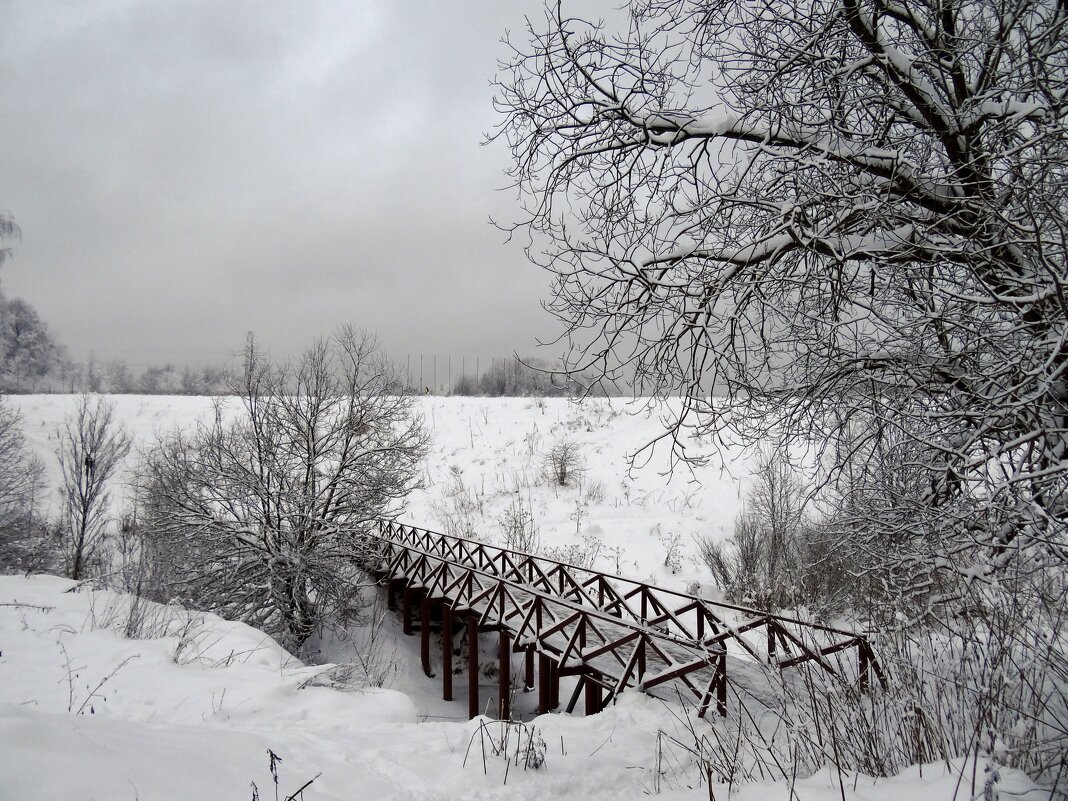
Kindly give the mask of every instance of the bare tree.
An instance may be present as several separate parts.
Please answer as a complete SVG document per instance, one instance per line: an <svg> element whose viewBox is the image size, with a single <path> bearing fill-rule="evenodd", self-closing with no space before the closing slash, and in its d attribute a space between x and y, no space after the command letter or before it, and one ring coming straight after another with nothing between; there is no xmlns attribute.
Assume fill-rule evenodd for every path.
<svg viewBox="0 0 1068 801"><path fill-rule="evenodd" d="M131 447L131 436L122 424L114 418L114 404L101 397L82 395L75 412L68 416L63 427L59 431L59 444L56 452L61 470L63 501L61 527L66 557L67 575L74 580L82 579L98 554L98 548L111 521L111 483Z"/></svg>
<svg viewBox="0 0 1068 801"><path fill-rule="evenodd" d="M356 556L361 552L361 528L370 520L390 513L416 483L419 464L427 451L428 437L407 396L390 394L396 378L393 367L377 354L373 337L346 327L329 340L316 342L295 364L275 365L249 339L244 354L244 370L232 389L237 398L217 400L212 420L162 438L144 457L139 521L160 573L156 578L167 596L258 626L277 636L286 647L297 650L329 614L345 615L358 604Z"/></svg>
<svg viewBox="0 0 1068 801"><path fill-rule="evenodd" d="M744 506L735 521L731 538L723 545L708 539L699 541L699 554L729 599L771 610L806 602L800 590L803 573L809 566L802 563L802 543L808 523L803 511L806 489L784 458L765 450L760 455L754 473L755 482L747 494Z"/></svg>
<svg viewBox="0 0 1068 801"><path fill-rule="evenodd" d="M802 475L783 454L764 448L759 451L753 473L753 483L746 494L743 508L735 520L731 537L722 543L709 538L698 538L698 554L728 599L766 610L803 607L820 616L839 612L851 598L852 584L848 569L858 562L852 540L839 536L840 528L817 519L808 508L811 492Z"/></svg>
<svg viewBox="0 0 1068 801"><path fill-rule="evenodd" d="M571 370L595 369L610 378L633 371L641 392L682 397L682 412L667 433L678 456L687 458L683 431L777 441L779 449L818 442L822 482L878 483L884 476L866 474L875 457L894 448L922 480L922 492L872 506L865 530L894 533L899 540L933 539L937 559L912 564L919 571L962 568L973 579L1036 553L1068 565L1068 135L1068 6L1056 0L803 0L786 11L741 0L651 0L633 3L615 28L566 16L560 3L552 5L502 71L496 101L504 116L497 135L510 145L524 215L513 228L530 236L529 255L556 275L550 308L563 323Z"/></svg>

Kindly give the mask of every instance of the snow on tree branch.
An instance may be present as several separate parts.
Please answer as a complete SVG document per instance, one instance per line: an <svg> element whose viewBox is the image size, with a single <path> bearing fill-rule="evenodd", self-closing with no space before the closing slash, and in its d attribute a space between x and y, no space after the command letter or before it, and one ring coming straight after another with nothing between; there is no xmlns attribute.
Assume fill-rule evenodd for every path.
<svg viewBox="0 0 1068 801"><path fill-rule="evenodd" d="M560 320L574 369L597 369L610 378L633 374L646 393L683 395L683 413L665 432L683 459L686 433L816 444L826 486L887 481L873 465L894 464L893 453L919 469L925 480L895 489L878 522L913 536L942 536L986 544L983 560L1032 543L1064 542L1068 506L1068 9L1053 0L974 0L958 3L806 0L789 10L728 0L651 0L630 4L625 17L595 24L567 15L563 3L550 4L502 69L495 98L502 120L492 137L508 145L522 212L512 227L529 235L528 255L556 276L548 308Z"/></svg>

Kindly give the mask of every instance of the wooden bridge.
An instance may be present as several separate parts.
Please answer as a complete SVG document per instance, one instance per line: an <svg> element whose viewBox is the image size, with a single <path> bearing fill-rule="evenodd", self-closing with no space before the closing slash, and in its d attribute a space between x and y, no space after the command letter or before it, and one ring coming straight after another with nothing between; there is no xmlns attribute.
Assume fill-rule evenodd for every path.
<svg viewBox="0 0 1068 801"><path fill-rule="evenodd" d="M783 670L806 664L868 689L873 674L885 685L885 678L867 640L857 633L688 595L593 570L381 519L369 531L372 544L363 564L386 585L390 608L396 609L399 598L405 634L414 634L417 614L423 671L432 677L432 628L440 630L441 675L444 700L453 700L454 634L467 628L469 715L479 715L478 634L492 632L499 636L498 717L511 718L511 654L525 653L524 680L527 688L537 687L539 714L558 708L561 676L579 677L566 709L571 713L583 693L586 714L595 714L623 690L633 687L645 693L673 682L694 698L702 717L714 701L719 715L727 715L728 684L746 674L745 664L766 663Z"/></svg>

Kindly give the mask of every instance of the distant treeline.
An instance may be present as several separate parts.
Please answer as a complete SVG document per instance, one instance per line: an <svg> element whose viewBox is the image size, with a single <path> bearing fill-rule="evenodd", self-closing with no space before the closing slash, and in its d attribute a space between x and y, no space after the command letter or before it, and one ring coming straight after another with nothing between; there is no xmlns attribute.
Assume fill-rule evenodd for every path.
<svg viewBox="0 0 1068 801"><path fill-rule="evenodd" d="M222 396L232 394L231 369L224 366L191 367L169 364L150 366L139 372L130 369L124 360L77 362L62 355L43 371L24 371L0 376L0 392L9 394L44 393L77 393ZM538 359L513 358L493 360L490 367L476 375L462 375L449 386L440 384L436 387L402 377L392 385L398 394L411 394L498 397L566 397L584 393L588 384L579 377L570 377L549 363ZM595 385L589 392L594 395L615 394Z"/></svg>
<svg viewBox="0 0 1068 801"><path fill-rule="evenodd" d="M134 370L122 359L76 361L54 337L33 307L21 299L8 299L0 293L0 393L7 394L91 392L103 394L226 395L231 393L231 369L223 365L196 366L156 365ZM580 375L567 375L558 364L537 358L513 357L491 359L483 370L479 360L441 360L441 377L447 377L447 382L439 383L437 365L428 359L425 372L409 358L398 366L400 377L394 386L397 393L497 397L550 396L569 396L583 393L591 382ZM589 392L596 395L615 394L595 385ZM461 375L452 381L452 364Z"/></svg>
<svg viewBox="0 0 1068 801"><path fill-rule="evenodd" d="M124 394L183 394L210 395L225 392L227 387L227 370L222 367L176 367L170 364L146 367L142 372L132 371L122 359L100 362L91 357L86 363L73 359L66 348L55 339L45 322L30 304L20 299L10 299L0 293L0 393L66 393L83 392Z"/></svg>
<svg viewBox="0 0 1068 801"><path fill-rule="evenodd" d="M565 397L585 393L601 396L620 393L610 391L587 376L567 373L559 364L542 359L513 357L509 359L494 360L486 371L475 375L465 374L452 384L451 390L447 394L463 396L512 397Z"/></svg>

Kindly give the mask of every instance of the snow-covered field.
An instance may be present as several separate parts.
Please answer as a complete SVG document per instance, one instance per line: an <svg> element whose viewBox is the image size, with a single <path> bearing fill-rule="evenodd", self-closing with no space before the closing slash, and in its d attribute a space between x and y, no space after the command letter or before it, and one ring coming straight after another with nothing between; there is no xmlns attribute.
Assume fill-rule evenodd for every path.
<svg viewBox="0 0 1068 801"><path fill-rule="evenodd" d="M694 537L726 538L741 504L750 468L740 452L716 455L708 443L691 440L686 445L692 455L712 455L709 464L692 472L683 466L671 473L666 445L659 448L635 470L627 458L663 431L657 414L625 400L591 400L578 404L565 399L420 397L417 406L435 440L425 467L424 487L412 494L398 519L425 528L442 530L444 510L452 511L461 495L474 510L470 518L480 535L494 542L500 537L500 516L515 499L532 508L544 548L598 548L597 568L682 589L693 581L705 585L710 575L696 564ZM177 396L109 396L117 415L140 443L151 442L157 433L191 425L210 410L210 398ZM56 431L75 403L72 395L13 396L8 400L23 413L23 428L32 446L48 463L52 488L59 482L55 457ZM542 476L543 456L560 441L576 442L585 469L580 479L565 487L554 486ZM669 546L675 540L681 567L674 572L664 564ZM136 453L130 454L128 476L136 467ZM114 493L117 506L124 501L122 488Z"/></svg>
<svg viewBox="0 0 1068 801"><path fill-rule="evenodd" d="M606 711L588 719L552 713L512 728L483 719L466 721L465 702L441 703L438 683L421 675L412 639L396 636L397 626L388 622L384 635L395 670L385 690L361 687L332 665L304 666L255 629L202 614L144 604L131 611L130 598L57 578L0 576L0 800L103 799L253 799L253 781L261 799L285 798L313 778L304 799L586 798L619 799L655 794L682 799L727 798L727 786L705 787L700 769L683 746L712 722L690 720L680 708L628 692ZM740 456L667 478L663 454L640 470L630 470L625 456L659 433L656 415L629 416L621 402L574 405L562 400L423 398L418 402L436 441L425 469L425 487L412 496L401 520L440 529L459 499L482 536L495 541L500 535L499 517L518 497L534 511L544 548L597 548L598 567L680 588L695 583L710 596L709 575L694 559L694 536L725 537L740 506L748 469ZM957 763L912 768L897 778L879 780L827 770L797 782L735 787L732 799L940 799L972 797L973 767ZM118 416L141 442L175 425L189 425L211 405L200 397L114 397ZM54 461L55 429L74 404L70 396L30 396L11 399L24 413L24 430L41 456ZM577 442L586 465L582 480L569 487L553 487L540 475L542 454L563 438ZM1041 797L1024 777L1005 770L1001 778L1002 797ZM279 756L277 795L268 749ZM342 661L345 650L335 643L328 656ZM544 762L525 769L527 752ZM680 563L672 570L672 542Z"/></svg>

